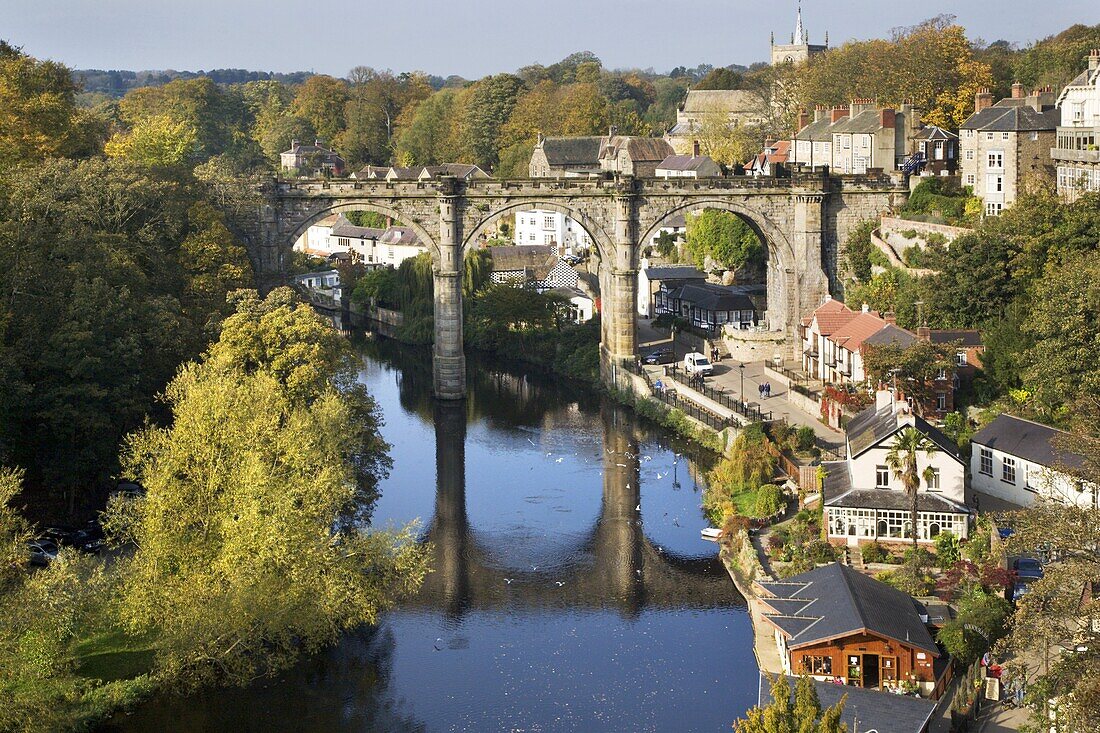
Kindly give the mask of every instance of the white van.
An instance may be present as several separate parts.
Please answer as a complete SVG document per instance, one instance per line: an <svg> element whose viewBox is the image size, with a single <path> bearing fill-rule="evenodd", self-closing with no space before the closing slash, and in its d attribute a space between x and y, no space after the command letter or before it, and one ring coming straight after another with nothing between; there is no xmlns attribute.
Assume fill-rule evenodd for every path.
<svg viewBox="0 0 1100 733"><path fill-rule="evenodd" d="M704 354L697 352L691 352L686 355L684 359L684 368L687 373L709 375L713 373L713 366Z"/></svg>

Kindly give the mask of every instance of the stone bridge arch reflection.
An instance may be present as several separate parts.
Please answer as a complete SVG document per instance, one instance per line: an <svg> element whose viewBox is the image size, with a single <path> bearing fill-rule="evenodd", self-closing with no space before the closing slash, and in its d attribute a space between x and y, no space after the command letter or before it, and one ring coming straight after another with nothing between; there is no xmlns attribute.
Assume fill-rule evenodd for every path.
<svg viewBox="0 0 1100 733"><path fill-rule="evenodd" d="M468 413L461 402L434 401L437 481L435 512L423 538L433 546L433 568L416 597L407 605L435 608L457 617L468 611L506 607L521 609L564 607L583 609L614 609L628 617L636 617L646 608L706 609L744 604L715 556L694 557L677 554L650 541L644 533L639 442L627 414L607 404L601 410L603 438L602 495L598 517L565 561L549 570L515 566L508 561L506 548L494 547L492 537L479 535L467 517L465 449Z"/></svg>

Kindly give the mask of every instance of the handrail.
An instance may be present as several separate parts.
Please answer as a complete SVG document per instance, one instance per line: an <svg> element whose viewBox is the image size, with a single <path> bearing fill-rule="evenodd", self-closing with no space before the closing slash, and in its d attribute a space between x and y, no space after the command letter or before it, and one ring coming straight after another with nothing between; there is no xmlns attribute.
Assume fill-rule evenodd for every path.
<svg viewBox="0 0 1100 733"><path fill-rule="evenodd" d="M698 392L729 409L755 422L771 422L774 414L769 410L766 414L761 410L748 404L741 399L737 399L728 393L716 389L704 383L693 384L686 375L682 375L678 365L672 365L669 369L669 376L675 381Z"/></svg>

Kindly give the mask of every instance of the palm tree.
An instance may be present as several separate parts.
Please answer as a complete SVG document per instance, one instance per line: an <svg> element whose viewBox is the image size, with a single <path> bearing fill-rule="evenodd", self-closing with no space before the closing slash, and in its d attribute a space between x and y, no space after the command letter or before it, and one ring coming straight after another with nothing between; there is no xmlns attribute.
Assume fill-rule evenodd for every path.
<svg viewBox="0 0 1100 733"><path fill-rule="evenodd" d="M935 454L938 446L925 435L914 427L907 427L898 433L886 457L886 461L894 477L901 481L910 499L911 521L910 533L913 541L914 555L918 544L918 495L921 479L930 484L936 472L930 465L922 472L918 472L918 455L923 452L930 460Z"/></svg>

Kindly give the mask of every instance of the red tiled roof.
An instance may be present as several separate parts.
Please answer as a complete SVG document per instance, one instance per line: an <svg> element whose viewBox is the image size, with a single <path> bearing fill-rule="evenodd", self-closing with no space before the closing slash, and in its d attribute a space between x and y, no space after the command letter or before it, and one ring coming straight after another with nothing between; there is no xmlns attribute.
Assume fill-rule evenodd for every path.
<svg viewBox="0 0 1100 733"><path fill-rule="evenodd" d="M818 332L827 337L855 317L855 313L838 300L828 300L814 311L813 318L817 320Z"/></svg>
<svg viewBox="0 0 1100 733"><path fill-rule="evenodd" d="M857 351L865 339L873 335L886 326L887 322L872 312L859 312L840 328L833 332L829 339L851 352Z"/></svg>

